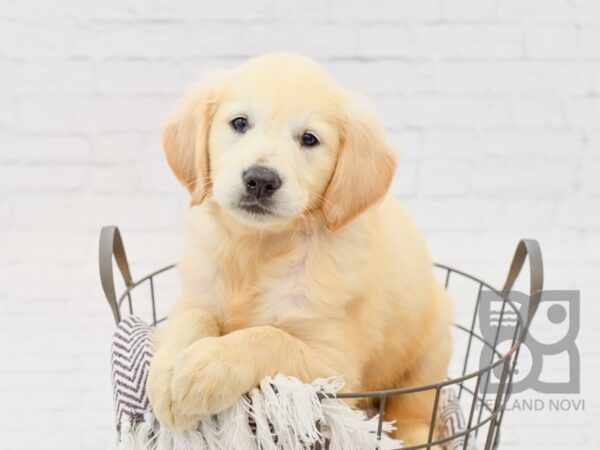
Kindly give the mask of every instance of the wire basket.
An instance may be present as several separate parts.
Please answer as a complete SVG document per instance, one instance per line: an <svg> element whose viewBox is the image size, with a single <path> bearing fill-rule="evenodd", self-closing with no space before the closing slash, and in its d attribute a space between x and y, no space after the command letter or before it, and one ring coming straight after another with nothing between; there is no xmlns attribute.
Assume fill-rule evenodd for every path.
<svg viewBox="0 0 600 450"><path fill-rule="evenodd" d="M487 450L498 448L500 441L500 429L511 391L521 344L525 341L531 321L538 307L543 286L543 264L539 245L536 240L523 239L518 244L504 285L501 291L477 277L443 264L435 264L436 270L446 288L451 291L456 284L459 290L451 293L458 318L465 317L466 323L455 323L455 345L453 360L456 374L439 383L374 391L337 394L337 398L363 400L377 406L379 414L378 437L382 433L386 400L390 397L429 391L435 392L428 442L402 449L407 450L428 448L438 445L454 449L459 448L468 449L470 444L476 443L477 447ZM167 315L161 315L157 301L157 283L176 266L168 265L136 280L132 277L120 233L117 227L112 226L101 229L99 263L102 286L116 323L120 322L123 311L130 314L140 315L139 309L145 310L148 320L153 326L165 320ZM466 423L463 429L442 439L436 438L436 422L442 389L453 387L465 412ZM524 311L509 295L527 257L529 261L529 298ZM481 314L483 302L490 302L492 297L498 305L493 313L497 330L491 335L481 332ZM124 289L121 295L117 296L113 271L113 258L117 264L124 283ZM501 330L512 330L508 339ZM148 285L148 290L140 289L141 285ZM486 304L486 312L492 309ZM460 447L455 444L460 440Z"/></svg>

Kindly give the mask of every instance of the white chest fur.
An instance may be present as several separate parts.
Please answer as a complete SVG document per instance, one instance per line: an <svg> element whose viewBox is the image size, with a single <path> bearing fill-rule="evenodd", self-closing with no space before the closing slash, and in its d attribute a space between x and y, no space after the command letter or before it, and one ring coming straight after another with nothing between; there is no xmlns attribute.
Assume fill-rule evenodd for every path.
<svg viewBox="0 0 600 450"><path fill-rule="evenodd" d="M311 303L311 291L306 267L308 256L308 247L304 246L298 250L294 256L274 268L273 272L263 280L263 288L257 297L256 310L257 317L266 322L276 322L290 315L300 314L308 310Z"/></svg>
<svg viewBox="0 0 600 450"><path fill-rule="evenodd" d="M199 305L222 320L226 320L226 312L231 305L239 305L239 298L252 303L251 317L246 318L261 324L273 324L290 315L296 315L309 309L313 280L307 272L311 243L309 236L296 234L294 242L284 241L253 243L256 247L248 246L248 241L234 239L224 233L222 229L211 216L200 211L194 212L188 224L183 256L180 262L180 270L183 277L184 295L196 298ZM265 248L280 249L271 254ZM253 271L253 276L246 276L245 270Z"/></svg>

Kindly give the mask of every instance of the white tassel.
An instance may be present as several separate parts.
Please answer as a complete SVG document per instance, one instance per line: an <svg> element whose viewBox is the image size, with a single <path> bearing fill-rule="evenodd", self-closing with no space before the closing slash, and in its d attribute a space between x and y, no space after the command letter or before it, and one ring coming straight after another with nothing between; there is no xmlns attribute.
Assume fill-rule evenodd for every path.
<svg viewBox="0 0 600 450"><path fill-rule="evenodd" d="M173 433L170 429L166 427L161 425L158 430L156 434L156 450L173 450Z"/></svg>
<svg viewBox="0 0 600 450"><path fill-rule="evenodd" d="M317 423L323 418L321 407L316 390L312 389L310 385L306 385L296 379L277 374L271 382L274 384L278 392L278 396L279 400L287 411L287 425L295 436L296 440L308 444L313 444L321 440L321 435L317 427Z"/></svg>
<svg viewBox="0 0 600 450"><path fill-rule="evenodd" d="M257 450L256 442L249 427L247 409L244 404L244 399L242 398L231 407L219 414L219 422L222 426L220 431L221 439L224 448L228 450L235 450L239 449L250 450Z"/></svg>
<svg viewBox="0 0 600 450"><path fill-rule="evenodd" d="M145 450L151 450L153 441L153 434L155 427L155 418L151 411L147 411L144 415L143 421L136 425L136 429L134 434L135 440L136 449Z"/></svg>
<svg viewBox="0 0 600 450"><path fill-rule="evenodd" d="M205 440L207 450L224 450L224 448L221 444L220 430L217 416L212 416L203 420L200 424L199 429Z"/></svg>
<svg viewBox="0 0 600 450"><path fill-rule="evenodd" d="M342 377L331 377L327 378L320 378L316 379L312 382L312 386L319 392L329 397L333 397L338 392L342 389L345 383Z"/></svg>
<svg viewBox="0 0 600 450"><path fill-rule="evenodd" d="M137 450L135 446L135 441L132 432L132 427L130 417L123 413L122 419L120 425L120 432L121 436L118 448L120 450Z"/></svg>
<svg viewBox="0 0 600 450"><path fill-rule="evenodd" d="M180 432L173 433L173 450L204 450L206 447L204 439L201 433L197 430L191 430Z"/></svg>
<svg viewBox="0 0 600 450"><path fill-rule="evenodd" d="M348 417L346 417L346 412L338 400L328 399L323 399L322 402L325 419L324 420L324 429L329 432L330 444L330 450L361 450L360 443L354 441L348 433Z"/></svg>
<svg viewBox="0 0 600 450"><path fill-rule="evenodd" d="M321 404L324 416L323 427L324 431L331 440L330 449L354 449L375 448L383 450L402 448L402 443L390 437L386 434L396 429L392 422L383 422L381 439L377 441L377 432L379 416L377 415L368 420L364 411L352 409L348 404L341 400L333 399L337 392L342 389L344 382L339 376L325 379L317 379L311 384L318 389L321 393L332 399L322 399Z"/></svg>
<svg viewBox="0 0 600 450"><path fill-rule="evenodd" d="M254 387L249 394L251 402L251 409L248 413L254 420L256 427L255 435L257 446L260 450L277 450L277 446L274 439L274 435L271 431L268 421L263 396L260 390Z"/></svg>
<svg viewBox="0 0 600 450"><path fill-rule="evenodd" d="M261 381L260 388L264 398L264 406L268 422L273 426L273 432L277 437L277 450L298 450L301 448L295 439L292 430L286 425L289 423L288 408L283 404L282 399L275 390L271 378L267 377Z"/></svg>
<svg viewBox="0 0 600 450"><path fill-rule="evenodd" d="M392 450L397 449L403 447L403 442L399 440L393 439L387 434L396 430L395 421L384 421L382 425L382 434L379 442L377 446L377 450ZM366 427L370 433L376 435L378 427L379 416L378 414L365 421Z"/></svg>
<svg viewBox="0 0 600 450"><path fill-rule="evenodd" d="M400 448L402 445L400 441L393 440L387 436L382 435L382 439L378 441L377 436L378 415L368 421L363 411L351 409L349 405L340 400L334 399L324 399L321 401L325 418L324 423L330 438L330 450L360 450L372 448ZM384 422L382 430L387 431L391 431L394 425L388 422Z"/></svg>

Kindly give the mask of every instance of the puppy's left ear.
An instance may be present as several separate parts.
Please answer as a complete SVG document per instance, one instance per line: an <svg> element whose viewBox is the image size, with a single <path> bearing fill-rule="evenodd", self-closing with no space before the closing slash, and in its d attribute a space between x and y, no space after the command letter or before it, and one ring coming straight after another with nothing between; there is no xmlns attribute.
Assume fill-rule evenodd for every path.
<svg viewBox="0 0 600 450"><path fill-rule="evenodd" d="M360 214L370 206L382 199L390 186L396 166L396 153L387 141L384 130L379 121L366 105L360 105L355 101L350 107L343 125L344 131L335 171L329 185L325 191L322 209L327 229L332 232L339 229Z"/></svg>
<svg viewBox="0 0 600 450"><path fill-rule="evenodd" d="M210 189L210 168L208 150L208 135L216 103L216 86L205 84L195 87L187 93L179 105L176 111L165 123L163 131L163 147L168 164L180 182L191 194L191 206L201 204Z"/></svg>

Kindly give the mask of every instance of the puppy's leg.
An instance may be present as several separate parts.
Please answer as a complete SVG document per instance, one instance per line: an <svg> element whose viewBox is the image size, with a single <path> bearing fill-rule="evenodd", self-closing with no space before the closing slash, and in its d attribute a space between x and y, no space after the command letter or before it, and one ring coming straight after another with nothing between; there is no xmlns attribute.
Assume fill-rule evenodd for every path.
<svg viewBox="0 0 600 450"><path fill-rule="evenodd" d="M272 376L278 373L296 377L305 382L309 382L316 378L343 374L345 370L336 365L329 348L327 355L280 329L270 326L258 326L235 331L220 337L202 339L183 351L177 359L174 369L172 386L174 419L177 427L183 429L191 425L188 418L196 420L223 410L230 406L241 396L255 386L266 376Z"/></svg>
<svg viewBox="0 0 600 450"><path fill-rule="evenodd" d="M212 316L199 309L190 309L183 311L173 311L165 326L156 330L153 337L153 345L155 353L151 362L147 384L147 391L154 413L159 421L173 427L174 421L172 410L172 400L171 387L174 362L180 352L201 338L212 336L218 336L220 333L218 325Z"/></svg>
<svg viewBox="0 0 600 450"><path fill-rule="evenodd" d="M392 437L402 439L407 447L427 443L435 398L435 389L416 393L400 395L388 398L386 403L385 420L396 420L396 428ZM445 379L451 348L451 340L450 333L448 329L435 339L432 340L430 345L425 349L422 357L408 373L401 379L400 386L406 387L427 385L439 382ZM436 439L435 433L432 440ZM438 450L437 446L432 448Z"/></svg>
<svg viewBox="0 0 600 450"><path fill-rule="evenodd" d="M396 429L392 434L393 438L401 439L407 447L424 444L428 442L431 414L433 406L434 394L420 393L407 394L396 397L388 398L386 405L386 411L385 420L396 420ZM438 450L440 448L436 446L432 449Z"/></svg>

